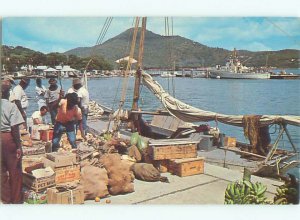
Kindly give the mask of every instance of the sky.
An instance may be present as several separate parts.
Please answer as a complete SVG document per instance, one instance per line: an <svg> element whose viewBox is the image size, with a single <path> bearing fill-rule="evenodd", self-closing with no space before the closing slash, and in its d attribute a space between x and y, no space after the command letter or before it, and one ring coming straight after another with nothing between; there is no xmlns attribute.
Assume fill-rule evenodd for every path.
<svg viewBox="0 0 300 220"><path fill-rule="evenodd" d="M181 36L211 47L217 47L232 50L233 48L242 49L253 51L271 51L285 49L300 49L300 18L294 17L173 17L173 34ZM56 52L63 52L78 47L87 47L94 46L104 24L106 17L72 17L4 17L2 20L2 44L12 46L22 46L45 53ZM114 17L105 37L103 42L121 33L129 28L133 27L133 17ZM165 30L164 17L148 17L147 24L147 29L153 32L161 35L165 35Z"/></svg>

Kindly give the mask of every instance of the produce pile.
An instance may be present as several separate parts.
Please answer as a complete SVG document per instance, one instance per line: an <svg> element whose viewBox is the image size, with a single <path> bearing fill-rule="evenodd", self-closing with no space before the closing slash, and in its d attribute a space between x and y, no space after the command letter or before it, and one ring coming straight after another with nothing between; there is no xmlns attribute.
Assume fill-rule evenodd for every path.
<svg viewBox="0 0 300 220"><path fill-rule="evenodd" d="M282 204L282 205L289 204L299 204L299 183L296 182L296 178L292 175L289 174L290 178L287 179L283 185L279 186L276 190L277 192L273 200L268 200L265 194L267 190L266 186L259 182L254 183L250 181L250 176L244 176L243 180L239 181L231 182L227 187L225 191L225 204L273 204L277 205Z"/></svg>
<svg viewBox="0 0 300 220"><path fill-rule="evenodd" d="M95 200L96 202L111 195L116 195L130 193L134 192L134 178L146 181L157 181L168 182L166 178L160 176L160 172L151 164L144 163L147 150L147 143L136 133L132 135L131 140L113 137L112 133L107 133L100 136L94 136L88 132L86 141L82 140L77 134L77 149L72 149L68 141L66 136L63 136L60 144L60 148L57 153L59 155L74 155L76 158L76 162L72 162L61 167L56 164L56 160L50 161L50 156L46 154L26 156L28 162L30 158L30 163L23 163L24 173L31 175L38 169L46 169L50 164L56 176L55 182L51 186L50 194L69 192L82 192L82 201L87 200ZM30 187L35 184L27 184L25 192L26 203L37 204L46 203L45 195L49 194L49 188L40 190ZM76 187L70 188L70 183L76 182ZM38 160L32 160L38 156ZM41 142L36 143L41 145Z"/></svg>
<svg viewBox="0 0 300 220"><path fill-rule="evenodd" d="M90 101L89 104L89 109L88 116L89 120L96 120L100 119L102 115L104 112L104 111L99 104L98 105L96 101Z"/></svg>

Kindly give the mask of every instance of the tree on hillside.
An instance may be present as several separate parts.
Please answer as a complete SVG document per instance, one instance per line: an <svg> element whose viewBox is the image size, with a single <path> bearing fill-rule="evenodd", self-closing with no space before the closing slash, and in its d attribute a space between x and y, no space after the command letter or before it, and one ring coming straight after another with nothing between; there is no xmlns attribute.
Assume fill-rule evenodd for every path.
<svg viewBox="0 0 300 220"><path fill-rule="evenodd" d="M47 59L46 63L49 67L50 66L54 67L61 64L62 63L66 63L67 61L67 56L63 54L59 53L55 52L57 53L51 53L47 54Z"/></svg>

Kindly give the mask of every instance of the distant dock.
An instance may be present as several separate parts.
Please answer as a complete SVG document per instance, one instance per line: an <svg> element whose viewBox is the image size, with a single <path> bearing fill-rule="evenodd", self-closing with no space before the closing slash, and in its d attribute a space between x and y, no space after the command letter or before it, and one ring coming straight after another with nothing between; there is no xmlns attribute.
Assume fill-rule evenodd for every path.
<svg viewBox="0 0 300 220"><path fill-rule="evenodd" d="M284 74L271 74L270 77L270 79L300 79L300 75Z"/></svg>

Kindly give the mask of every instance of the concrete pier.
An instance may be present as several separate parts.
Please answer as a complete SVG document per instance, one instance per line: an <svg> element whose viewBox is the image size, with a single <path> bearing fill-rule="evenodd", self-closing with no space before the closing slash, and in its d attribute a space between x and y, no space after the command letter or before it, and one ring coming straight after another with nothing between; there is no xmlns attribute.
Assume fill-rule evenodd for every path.
<svg viewBox="0 0 300 220"><path fill-rule="evenodd" d="M101 199L100 204L102 204L108 199L112 202L109 204L170 204L168 205L177 204L224 204L224 195L227 185L232 181L241 180L243 176L242 172L221 167L205 163L204 174L185 177L179 177L166 172L161 175L168 177L170 183L154 182L146 182L134 179L135 192L123 195L119 195ZM266 194L269 200L272 200L276 192L276 187L283 184L282 182L259 177L254 176L250 177L252 182L261 182L268 187ZM85 204L99 204L94 202L93 200L85 201Z"/></svg>

